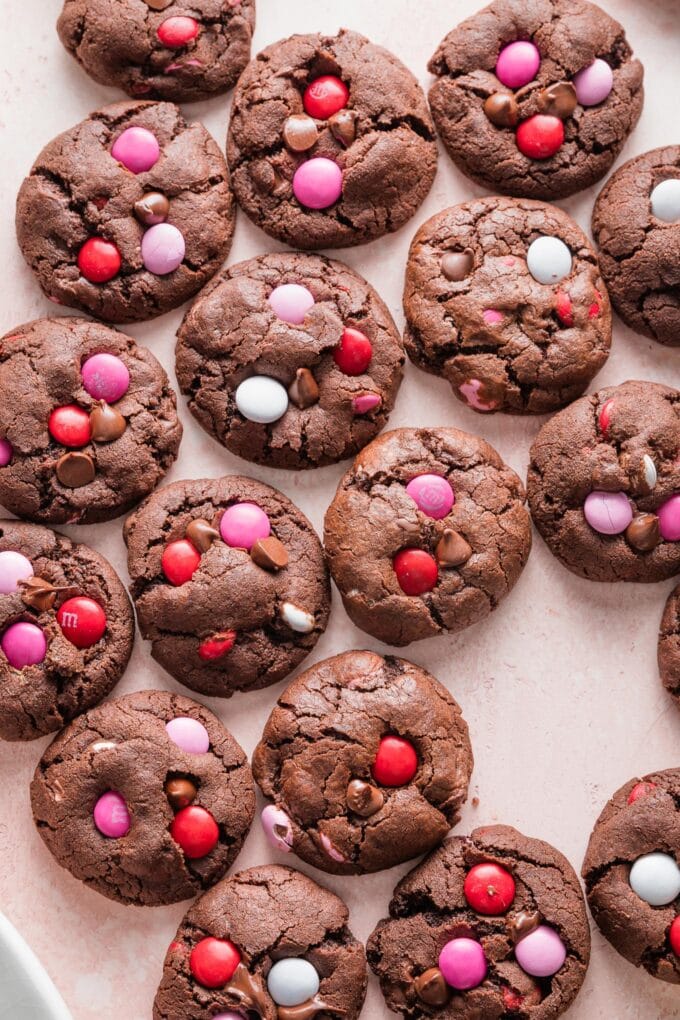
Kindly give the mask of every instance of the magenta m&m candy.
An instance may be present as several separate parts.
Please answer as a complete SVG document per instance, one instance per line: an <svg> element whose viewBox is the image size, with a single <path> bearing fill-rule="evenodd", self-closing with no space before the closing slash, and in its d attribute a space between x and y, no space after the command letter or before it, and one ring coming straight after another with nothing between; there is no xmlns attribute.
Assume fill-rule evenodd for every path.
<svg viewBox="0 0 680 1020"><path fill-rule="evenodd" d="M560 937L555 930L545 925L540 925L518 943L515 948L515 958L525 972L534 977L550 977L560 970L566 959L566 948Z"/></svg>
<svg viewBox="0 0 680 1020"><path fill-rule="evenodd" d="M433 474L424 474L418 476L410 481L406 488L407 493L415 502L419 510L431 518L438 520L445 518L450 512L455 502L454 492L448 481L441 476Z"/></svg>
<svg viewBox="0 0 680 1020"><path fill-rule="evenodd" d="M108 403L114 403L122 398L128 390L130 383L130 376L127 367L119 357L106 353L98 353L88 358L81 367L81 372L84 388L94 400L104 400Z"/></svg>
<svg viewBox="0 0 680 1020"><path fill-rule="evenodd" d="M120 252L114 243L98 237L92 237L85 242L78 253L77 264L81 273L90 283L105 283L114 278L120 270L122 262Z"/></svg>
<svg viewBox="0 0 680 1020"><path fill-rule="evenodd" d="M143 127L133 126L123 131L114 142L111 151L112 157L133 173L138 174L150 170L158 161L160 154L159 144L153 133Z"/></svg>
<svg viewBox="0 0 680 1020"><path fill-rule="evenodd" d="M0 646L10 665L16 669L39 664L44 661L47 649L47 643L43 631L35 624L21 621L11 625L4 633L0 641Z"/></svg>
<svg viewBox="0 0 680 1020"><path fill-rule="evenodd" d="M168 48L177 49L183 47L196 38L200 30L200 25L194 18L187 16L173 16L164 20L157 29L157 35L161 43Z"/></svg>
<svg viewBox="0 0 680 1020"><path fill-rule="evenodd" d="M633 511L629 500L624 492L596 491L590 493L586 498L583 509L585 518L592 529L604 535L616 535L624 532L633 519Z"/></svg>
<svg viewBox="0 0 680 1020"><path fill-rule="evenodd" d="M94 600L88 597L80 596L70 599L63 603L57 612L57 621L65 637L75 646L81 649L92 647L103 637L107 624L106 616L102 607Z"/></svg>
<svg viewBox="0 0 680 1020"><path fill-rule="evenodd" d="M11 444L6 438L0 438L0 467L7 466L11 461L13 453L13 449Z"/></svg>
<svg viewBox="0 0 680 1020"><path fill-rule="evenodd" d="M657 514L659 519L660 534L664 540L673 542L680 541L680 494L675 494L658 508Z"/></svg>
<svg viewBox="0 0 680 1020"><path fill-rule="evenodd" d="M226 510L220 521L220 533L226 544L232 547L250 550L257 540L266 538L270 535L271 527L267 514L256 504L249 502L242 502L233 505Z"/></svg>
<svg viewBox="0 0 680 1020"><path fill-rule="evenodd" d="M512 89L517 89L531 82L535 77L540 65L540 54L536 46L530 41L519 40L505 46L500 52L495 69L496 76L503 84Z"/></svg>
<svg viewBox="0 0 680 1020"><path fill-rule="evenodd" d="M161 276L170 274L180 266L185 256L186 248L183 236L178 228L167 222L163 222L150 227L143 235L141 243L142 260L146 269L153 274Z"/></svg>
<svg viewBox="0 0 680 1020"><path fill-rule="evenodd" d="M293 844L293 833L291 820L283 810L273 805L267 805L261 813L261 822L264 833L270 845L282 852L290 852Z"/></svg>
<svg viewBox="0 0 680 1020"><path fill-rule="evenodd" d="M487 965L484 952L480 943L472 939L463 937L450 940L443 948L439 956L438 966L447 984L451 987L460 991L469 990L479 986L485 979L487 972Z"/></svg>
<svg viewBox="0 0 680 1020"><path fill-rule="evenodd" d="M11 594L18 591L20 582L32 577L34 572L31 562L21 553L12 550L0 551L0 594Z"/></svg>
<svg viewBox="0 0 680 1020"><path fill-rule="evenodd" d="M293 178L293 191L296 198L301 205L307 208L315 210L323 210L335 204L342 195L342 172L337 163L325 157L315 157L300 164Z"/></svg>
<svg viewBox="0 0 680 1020"><path fill-rule="evenodd" d="M210 745L210 739L207 729L200 721L190 717L175 717L166 723L166 731L171 741L181 749L190 754L204 754L208 752Z"/></svg>
<svg viewBox="0 0 680 1020"><path fill-rule="evenodd" d="M131 825L130 815L125 800L118 792L108 791L101 796L95 805L93 812L94 822L97 828L105 837L115 839L123 837L129 832Z"/></svg>
<svg viewBox="0 0 680 1020"><path fill-rule="evenodd" d="M290 324L301 325L307 313L315 303L314 298L307 288L298 284L284 284L275 288L269 296L269 304L278 318Z"/></svg>
<svg viewBox="0 0 680 1020"><path fill-rule="evenodd" d="M603 102L609 95L613 86L613 72L611 67L604 59L598 58L577 73L573 80L577 100L584 107L596 106Z"/></svg>

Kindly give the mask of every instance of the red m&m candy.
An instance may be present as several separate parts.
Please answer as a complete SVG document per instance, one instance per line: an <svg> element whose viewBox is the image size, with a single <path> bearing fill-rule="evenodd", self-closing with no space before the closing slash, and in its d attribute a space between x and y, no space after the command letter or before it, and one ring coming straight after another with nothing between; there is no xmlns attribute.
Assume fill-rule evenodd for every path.
<svg viewBox="0 0 680 1020"><path fill-rule="evenodd" d="M656 788L656 784L642 781L636 784L632 789L628 797L627 804L632 804L639 799L652 793Z"/></svg>
<svg viewBox="0 0 680 1020"><path fill-rule="evenodd" d="M204 661L213 661L219 659L230 651L234 645L237 635L235 631L231 630L227 630L216 634L202 642L199 646L198 653L200 658Z"/></svg>
<svg viewBox="0 0 680 1020"><path fill-rule="evenodd" d="M80 271L87 280L94 283L104 283L114 278L121 268L121 256L115 244L98 237L94 237L87 240L80 250L77 259L77 264Z"/></svg>
<svg viewBox="0 0 680 1020"><path fill-rule="evenodd" d="M393 566L400 586L406 595L413 596L423 594L431 590L436 586L438 578L438 566L436 560L424 550L410 548L402 550L394 557Z"/></svg>
<svg viewBox="0 0 680 1020"><path fill-rule="evenodd" d="M345 84L336 76L326 75L316 79L307 86L303 98L304 109L309 116L318 119L327 119L345 107L349 98L349 91Z"/></svg>
<svg viewBox="0 0 680 1020"><path fill-rule="evenodd" d="M671 947L675 955L680 958L680 914L674 920L671 925L669 933L669 939Z"/></svg>
<svg viewBox="0 0 680 1020"><path fill-rule="evenodd" d="M208 855L217 845L219 838L219 830L216 822L211 813L202 807L192 805L179 811L175 817L170 827L170 833L173 839L177 842L188 859L199 859Z"/></svg>
<svg viewBox="0 0 680 1020"><path fill-rule="evenodd" d="M369 367L372 357L372 346L370 340L357 329L347 327L344 331L339 345L333 350L333 359L343 373L350 376L357 376L363 374Z"/></svg>
<svg viewBox="0 0 680 1020"><path fill-rule="evenodd" d="M194 18L187 16L172 16L161 23L157 31L157 35L161 43L168 48L180 48L186 45L196 37L200 30L200 25Z"/></svg>
<svg viewBox="0 0 680 1020"><path fill-rule="evenodd" d="M220 988L227 984L233 976L241 960L241 954L231 941L210 937L206 937L196 944L191 953L189 962L191 973L200 984L208 988Z"/></svg>
<svg viewBox="0 0 680 1020"><path fill-rule="evenodd" d="M200 564L201 556L191 542L186 539L182 539L168 543L162 555L161 564L163 572L173 586L180 586L189 581Z"/></svg>
<svg viewBox="0 0 680 1020"><path fill-rule="evenodd" d="M558 151L564 142L564 128L562 120L552 115L537 114L522 122L517 129L516 138L519 150L526 156L532 159L539 160L548 159Z"/></svg>
<svg viewBox="0 0 680 1020"><path fill-rule="evenodd" d="M598 419L598 426L601 433L605 439L608 438L608 434L615 402L613 398L608 398L601 407Z"/></svg>
<svg viewBox="0 0 680 1020"><path fill-rule="evenodd" d="M410 782L415 775L418 767L418 759L413 744L401 737L391 735L382 738L371 770L374 779L382 785L390 787L402 786Z"/></svg>
<svg viewBox="0 0 680 1020"><path fill-rule="evenodd" d="M64 635L72 644L81 649L91 647L101 639L106 629L107 621L104 611L100 605L91 598L81 596L72 598L63 603L57 614L57 620Z"/></svg>
<svg viewBox="0 0 680 1020"><path fill-rule="evenodd" d="M478 864L472 867L466 876L464 884L464 894L470 906L479 913L484 915L497 916L505 913L511 905L515 896L515 881L507 870L492 862Z"/></svg>
<svg viewBox="0 0 680 1020"><path fill-rule="evenodd" d="M55 441L66 447L77 448L87 445L91 438L91 426L89 413L76 405L66 405L53 410L48 421L48 429Z"/></svg>

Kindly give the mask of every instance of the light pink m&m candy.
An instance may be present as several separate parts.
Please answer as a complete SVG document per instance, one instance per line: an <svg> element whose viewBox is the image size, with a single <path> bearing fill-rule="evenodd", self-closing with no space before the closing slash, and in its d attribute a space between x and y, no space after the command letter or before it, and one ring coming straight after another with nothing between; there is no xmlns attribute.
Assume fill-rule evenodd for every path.
<svg viewBox="0 0 680 1020"><path fill-rule="evenodd" d="M325 157L316 157L306 161L299 166L293 178L293 191L300 204L308 208L318 210L330 207L342 196L342 172L339 166L333 161Z"/></svg>
<svg viewBox="0 0 680 1020"><path fill-rule="evenodd" d="M680 494L675 494L660 507L657 512L661 536L664 540L673 542L680 541Z"/></svg>
<svg viewBox="0 0 680 1020"><path fill-rule="evenodd" d="M268 516L260 507L253 503L247 502L241 502L233 505L226 510L220 521L220 533L226 544L232 547L250 550L257 540L267 538L270 534L271 528Z"/></svg>
<svg viewBox="0 0 680 1020"><path fill-rule="evenodd" d="M129 831L131 823L129 812L125 800L120 794L114 791L108 791L99 798L93 810L94 821L97 828L103 835L109 838L119 838L126 835Z"/></svg>
<svg viewBox="0 0 680 1020"><path fill-rule="evenodd" d="M586 498L584 505L584 515L589 525L597 532L608 535L615 535L624 532L633 519L632 507L625 493L621 492L593 491Z"/></svg>
<svg viewBox="0 0 680 1020"><path fill-rule="evenodd" d="M298 284L284 284L274 289L269 296L269 304L278 318L288 323L298 325L302 323L307 313L314 304L314 298L307 288Z"/></svg>
<svg viewBox="0 0 680 1020"><path fill-rule="evenodd" d="M501 82L509 88L515 89L524 86L534 79L540 65L540 54L537 48L531 41L516 41L504 47L499 54L495 70L496 75Z"/></svg>
<svg viewBox="0 0 680 1020"><path fill-rule="evenodd" d="M12 446L9 441L3 438L0 438L0 467L3 467L9 464L12 458L13 450Z"/></svg>
<svg viewBox="0 0 680 1020"><path fill-rule="evenodd" d="M598 105L607 98L613 88L613 72L611 67L604 59L598 58L577 73L573 80L578 102L583 106L588 107Z"/></svg>
<svg viewBox="0 0 680 1020"><path fill-rule="evenodd" d="M31 562L20 553L12 550L0 551L0 594L11 594L18 590L19 582L33 576L33 568Z"/></svg>
<svg viewBox="0 0 680 1020"><path fill-rule="evenodd" d="M231 1011L226 1012L218 1014L214 1016L213 1020L244 1020L244 1014Z"/></svg>
<svg viewBox="0 0 680 1020"><path fill-rule="evenodd" d="M406 491L421 511L431 518L439 520L447 516L455 502L455 497L452 487L446 479L438 475L432 474L423 474L411 480L406 487Z"/></svg>
<svg viewBox="0 0 680 1020"><path fill-rule="evenodd" d="M446 943L440 954L438 963L440 971L449 986L458 990L468 990L476 987L482 983L487 973L487 964L483 949L480 943L470 938L455 938Z"/></svg>
<svg viewBox="0 0 680 1020"><path fill-rule="evenodd" d="M141 127L129 127L115 141L111 150L111 156L132 172L136 174L150 170L158 160L160 155L159 143L151 131Z"/></svg>
<svg viewBox="0 0 680 1020"><path fill-rule="evenodd" d="M204 725L198 720L188 717L176 717L166 723L166 730L169 737L175 745L190 754L204 754L209 750L210 742L208 733Z"/></svg>
<svg viewBox="0 0 680 1020"><path fill-rule="evenodd" d="M130 380L129 372L125 364L119 357L106 353L99 353L87 359L82 365L81 373L85 390L95 399L113 403L122 398L129 388Z"/></svg>
<svg viewBox="0 0 680 1020"><path fill-rule="evenodd" d="M561 939L555 930L542 924L519 942L515 948L515 957L524 971L534 977L550 977L560 970L566 959L566 949Z"/></svg>
<svg viewBox="0 0 680 1020"><path fill-rule="evenodd" d="M185 242L182 234L177 227L164 221L149 228L142 237L141 248L142 257L145 268L156 275L166 275L177 269L184 259L185 253Z"/></svg>
<svg viewBox="0 0 680 1020"><path fill-rule="evenodd" d="M46 639L41 629L34 624L26 622L19 622L10 626L5 632L0 640L0 646L11 666L17 669L23 669L24 667L41 663L45 658L47 647Z"/></svg>
<svg viewBox="0 0 680 1020"><path fill-rule="evenodd" d="M292 824L288 815L281 809L269 804L261 813L261 823L267 840L274 848L284 852L290 852L293 844L293 837Z"/></svg>

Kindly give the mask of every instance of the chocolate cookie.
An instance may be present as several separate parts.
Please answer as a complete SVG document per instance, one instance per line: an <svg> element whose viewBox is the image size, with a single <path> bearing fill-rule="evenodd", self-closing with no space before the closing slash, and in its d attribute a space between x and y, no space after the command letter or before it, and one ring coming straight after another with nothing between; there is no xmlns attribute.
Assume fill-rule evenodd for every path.
<svg viewBox="0 0 680 1020"><path fill-rule="evenodd" d="M585 396L557 414L542 427L531 448L527 488L532 519L553 554L572 572L593 581L662 581L680 572L680 391L655 383L631 381Z"/></svg>
<svg viewBox="0 0 680 1020"><path fill-rule="evenodd" d="M576 223L558 208L527 200L494 197L478 199L446 210L429 219L417 233L411 245L405 280L404 307L407 323L405 338L408 354L418 367L446 379L459 399L479 412L504 411L523 414L538 414L556 410L580 395L608 357L611 338L611 311L593 249Z"/></svg>
<svg viewBox="0 0 680 1020"><path fill-rule="evenodd" d="M77 714L94 706L112 690L127 666L134 640L134 617L125 587L107 560L98 553L48 529L11 520L0 520L0 740L29 740L59 729Z"/></svg>
<svg viewBox="0 0 680 1020"><path fill-rule="evenodd" d="M189 5L171 0L125 0L112 10L110 0L66 0L57 24L60 40L89 75L100 83L119 87L133 97L154 98L183 102L207 98L230 89L249 60L251 40L255 22L255 0L193 0Z"/></svg>
<svg viewBox="0 0 680 1020"><path fill-rule="evenodd" d="M360 629L389 644L400 645L441 633L460 630L487 616L516 584L531 549L531 530L522 482L488 443L476 436L451 428L398 429L379 437L363 450L345 475L326 514L324 543L331 571L349 616Z"/></svg>
<svg viewBox="0 0 680 1020"><path fill-rule="evenodd" d="M186 914L166 955L163 976L154 1004L153 1020L185 1020L189 1015L196 1020L239 1020L246 1015L267 1020L309 1020L336 1017L346 1020L358 1020L367 988L366 961L363 946L348 929L348 909L340 898L299 872L275 865L266 865L239 872L201 897Z"/></svg>
<svg viewBox="0 0 680 1020"><path fill-rule="evenodd" d="M622 26L600 8L583 0L496 0L449 32L430 61L429 69L437 78L428 95L434 120L446 148L461 171L488 189L521 196L551 199L569 196L593 184L607 173L639 119L643 101L643 67L633 57Z"/></svg>
<svg viewBox="0 0 680 1020"><path fill-rule="evenodd" d="M523 835L510 826L496 825L475 829L469 837L450 838L396 886L390 906L390 918L380 921L368 941L368 962L378 977L389 1008L409 1020L437 1017L446 1020L490 1020L503 1017L549 1020L561 1016L575 999L584 980L590 956L590 935L581 886L567 858L549 844Z"/></svg>
<svg viewBox="0 0 680 1020"><path fill-rule="evenodd" d="M221 879L236 857L252 822L255 800L251 771L242 748L216 717L200 704L173 694L156 690L137 692L104 704L80 716L57 736L40 759L30 790L35 822L41 837L58 863L87 885L113 900L138 905L161 905L193 897Z"/></svg>
<svg viewBox="0 0 680 1020"><path fill-rule="evenodd" d="M664 685L674 698L680 708L680 585L670 593L666 603L661 623L658 646L658 661L661 678Z"/></svg>
<svg viewBox="0 0 680 1020"><path fill-rule="evenodd" d="M291 501L276 489L240 475L214 479L179 481L158 491L125 521L124 535L128 548L128 564L140 630L152 643L152 656L181 683L204 694L227 697L237 691L258 689L282 680L308 655L326 628L330 609L330 586L321 544L309 521Z"/></svg>
<svg viewBox="0 0 680 1020"><path fill-rule="evenodd" d="M600 250L600 265L616 310L626 324L636 331L667 345L680 346L680 146L669 146L650 151L627 162L610 179L600 194L594 208L592 223L594 236Z"/></svg>
<svg viewBox="0 0 680 1020"><path fill-rule="evenodd" d="M66 317L35 320L19 327L0 339L0 503L18 516L46 523L86 524L113 519L135 505L155 487L176 458L183 430L176 413L176 397L161 365L148 349L137 345L133 338L95 322Z"/></svg>
<svg viewBox="0 0 680 1020"><path fill-rule="evenodd" d="M616 792L598 818L591 836L582 870L590 909L599 928L615 949L632 964L643 967L654 977L673 984L680 984L680 768L649 774L641 780L633 779Z"/></svg>
<svg viewBox="0 0 680 1020"><path fill-rule="evenodd" d="M214 140L200 123L188 125L173 104L125 101L105 107L53 140L43 149L22 185L17 201L16 226L20 249L48 298L112 322L132 322L152 318L178 306L195 294L220 267L230 249L235 213L227 166Z"/></svg>
<svg viewBox="0 0 680 1020"><path fill-rule="evenodd" d="M394 55L355 32L342 30L335 36L297 35L266 48L247 66L235 90L226 152L238 202L250 218L268 234L297 248L314 249L362 244L401 228L423 202L435 178L437 158L434 130L425 97L415 77Z"/></svg>
<svg viewBox="0 0 680 1020"><path fill-rule="evenodd" d="M272 467L304 468L333 463L356 453L383 428L392 409L402 375L403 351L398 332L387 308L372 287L346 265L318 256L290 253L264 255L231 267L198 298L185 318L178 334L176 375L183 392L189 397L189 408L204 428L237 456Z"/></svg>
<svg viewBox="0 0 680 1020"><path fill-rule="evenodd" d="M388 868L433 849L459 819L459 810L466 798L473 761L467 727L457 703L434 677L409 661L353 650L318 663L294 680L280 697L253 756L253 774L264 795L274 802L263 811L262 824L268 839L277 850L293 851L307 863L335 874L362 874Z"/></svg>

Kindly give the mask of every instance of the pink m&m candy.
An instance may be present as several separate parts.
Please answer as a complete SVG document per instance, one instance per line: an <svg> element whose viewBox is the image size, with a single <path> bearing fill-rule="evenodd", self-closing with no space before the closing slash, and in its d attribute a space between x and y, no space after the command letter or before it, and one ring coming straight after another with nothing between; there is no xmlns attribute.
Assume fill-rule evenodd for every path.
<svg viewBox="0 0 680 1020"><path fill-rule="evenodd" d="M94 821L97 828L103 835L109 838L119 838L126 835L129 831L131 823L129 812L124 798L118 793L114 791L108 791L99 798L93 810Z"/></svg>
<svg viewBox="0 0 680 1020"><path fill-rule="evenodd" d="M509 88L516 89L525 85L534 79L540 65L540 55L538 49L531 41L516 41L504 47L499 54L495 70L496 75L501 82Z"/></svg>
<svg viewBox="0 0 680 1020"><path fill-rule="evenodd" d="M583 106L588 107L598 105L607 98L613 88L613 72L611 67L604 59L598 58L589 65L577 73L573 80L578 102Z"/></svg>
<svg viewBox="0 0 680 1020"><path fill-rule="evenodd" d="M593 491L586 498L584 505L584 515L589 525L597 532L608 535L615 535L624 532L633 519L633 513L631 505L625 493L621 492Z"/></svg>
<svg viewBox="0 0 680 1020"><path fill-rule="evenodd" d="M0 438L0 467L3 467L9 464L12 458L13 450L12 446L7 439Z"/></svg>
<svg viewBox="0 0 680 1020"><path fill-rule="evenodd" d="M406 487L406 491L423 513L432 518L438 520L442 519L448 515L455 501L453 489L446 479L438 475L432 474L423 474L411 480Z"/></svg>
<svg viewBox="0 0 680 1020"><path fill-rule="evenodd" d="M274 848L284 852L290 852L293 844L293 837L292 824L288 815L281 809L269 804L262 812L261 817L262 828L268 841Z"/></svg>
<svg viewBox="0 0 680 1020"><path fill-rule="evenodd" d="M108 403L113 403L122 398L129 388L130 380L129 372L125 364L119 357L106 353L99 353L87 359L82 365L81 372L84 387L88 394L97 400L104 400Z"/></svg>
<svg viewBox="0 0 680 1020"><path fill-rule="evenodd" d="M468 990L476 987L484 981L487 973L487 964L483 949L480 943L470 938L456 938L446 943L440 954L438 963L440 971L449 986L458 990Z"/></svg>
<svg viewBox="0 0 680 1020"><path fill-rule="evenodd" d="M147 129L140 127L131 127L122 132L112 146L111 155L131 172L137 174L150 170L158 160L160 155L160 148L156 137Z"/></svg>
<svg viewBox="0 0 680 1020"><path fill-rule="evenodd" d="M24 667L41 663L45 658L47 647L46 639L41 629L34 624L26 622L19 622L10 626L5 632L0 640L0 646L11 666L17 669L23 669Z"/></svg>
<svg viewBox="0 0 680 1020"><path fill-rule="evenodd" d="M226 544L232 547L250 550L257 540L267 538L270 534L271 528L268 516L260 507L253 503L247 502L242 502L229 507L222 516L220 523L220 533Z"/></svg>
<svg viewBox="0 0 680 1020"><path fill-rule="evenodd" d="M666 541L670 541L675 542L680 540L680 494L675 494L663 504L657 511L661 536Z"/></svg>
<svg viewBox="0 0 680 1020"><path fill-rule="evenodd" d="M300 204L308 208L318 210L330 207L342 196L342 172L339 166L333 161L325 157L316 157L306 161L299 166L293 178L293 191Z"/></svg>
<svg viewBox="0 0 680 1020"><path fill-rule="evenodd" d="M276 315L285 322L298 325L302 323L307 313L315 302L311 292L304 286L297 284L284 284L275 288L269 296L269 304Z"/></svg>
<svg viewBox="0 0 680 1020"><path fill-rule="evenodd" d="M184 259L186 248L183 236L179 229L171 224L164 222L155 225L149 228L142 237L141 248L142 258L145 268L156 275L166 275L177 269Z"/></svg>
<svg viewBox="0 0 680 1020"><path fill-rule="evenodd" d="M0 552L0 594L11 594L18 590L19 582L33 576L34 571L31 562L20 553L10 550Z"/></svg>
<svg viewBox="0 0 680 1020"><path fill-rule="evenodd" d="M210 742L208 733L204 725L198 720L188 717L176 717L166 723L166 731L173 743L186 752L192 754L204 754L209 750Z"/></svg>
<svg viewBox="0 0 680 1020"><path fill-rule="evenodd" d="M519 942L515 948L515 957L524 971L534 977L548 977L554 975L563 965L566 959L566 949L561 939L555 930L542 924Z"/></svg>

